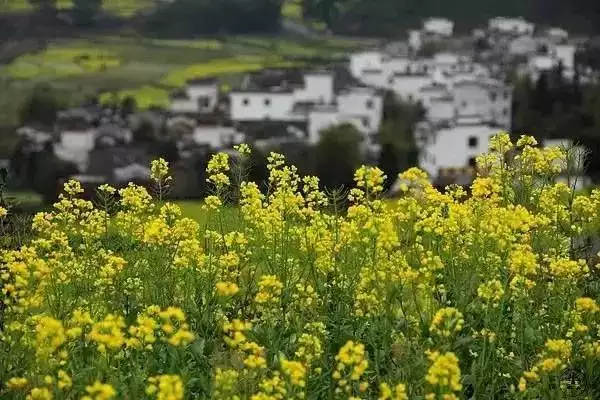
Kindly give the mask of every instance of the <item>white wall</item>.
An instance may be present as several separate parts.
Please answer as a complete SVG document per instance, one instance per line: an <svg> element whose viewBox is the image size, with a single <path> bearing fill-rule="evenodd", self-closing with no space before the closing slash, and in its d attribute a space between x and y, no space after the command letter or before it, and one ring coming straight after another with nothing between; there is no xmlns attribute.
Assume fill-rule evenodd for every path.
<svg viewBox="0 0 600 400"><path fill-rule="evenodd" d="M575 54L576 50L575 46L571 45L557 45L555 48L556 54L556 58L561 61L565 69L573 69L575 62Z"/></svg>
<svg viewBox="0 0 600 400"><path fill-rule="evenodd" d="M427 119L434 124L439 123L443 121L452 121L455 116L455 109L453 100L450 98L443 98L441 99L431 99L428 105L427 110Z"/></svg>
<svg viewBox="0 0 600 400"><path fill-rule="evenodd" d="M368 52L364 52L352 54L350 57L350 72L354 77L358 78L362 75L362 71L366 69L377 69L381 68L382 60L382 53L375 51L370 51Z"/></svg>
<svg viewBox="0 0 600 400"><path fill-rule="evenodd" d="M428 33L446 37L449 37L453 35L454 23L449 20L441 18L431 18L424 21L423 26L423 30Z"/></svg>
<svg viewBox="0 0 600 400"><path fill-rule="evenodd" d="M240 134L233 128L229 127L213 126L197 126L193 133L193 138L196 143L204 145L209 145L215 149L219 149L231 143L237 143Z"/></svg>
<svg viewBox="0 0 600 400"><path fill-rule="evenodd" d="M366 124L360 124L364 125L363 129L368 132L374 132L378 131L381 123L383 108L383 98L370 89L361 89L355 88L355 89L345 92L339 94L337 98L338 109L340 114L359 117L361 120L365 119Z"/></svg>
<svg viewBox="0 0 600 400"><path fill-rule="evenodd" d="M360 118L359 117L346 115L340 113L333 107L328 108L314 109L309 113L308 128L309 137L308 139L311 144L314 144L318 142L320 138L320 133L324 130L336 125L347 123L354 125L360 133L367 134Z"/></svg>
<svg viewBox="0 0 600 400"><path fill-rule="evenodd" d="M94 148L95 133L93 129L87 129L89 130L75 131L62 131L60 135L60 143L61 147L65 149L82 150L88 151Z"/></svg>
<svg viewBox="0 0 600 400"><path fill-rule="evenodd" d="M411 101L415 102L419 100L420 89L431 81L430 77L426 75L395 75L393 78L390 88L401 98L406 101Z"/></svg>
<svg viewBox="0 0 600 400"><path fill-rule="evenodd" d="M471 115L476 114L481 116L485 119L490 118L491 108L491 102L489 93L486 87L476 82L462 81L453 86L454 104L457 111L458 115Z"/></svg>
<svg viewBox="0 0 600 400"><path fill-rule="evenodd" d="M493 95L490 100L492 119L499 125L505 128L510 128L511 122L512 96L512 89L507 87L492 87L490 90L490 94L495 94L495 99Z"/></svg>
<svg viewBox="0 0 600 400"><path fill-rule="evenodd" d="M311 101L323 104L330 104L333 100L334 96L333 87L333 74L323 74L306 74L304 77L305 86L303 88L299 89L294 92L294 97L296 101Z"/></svg>
<svg viewBox="0 0 600 400"><path fill-rule="evenodd" d="M488 29L492 30L507 34L524 35L529 35L533 34L534 30L534 24L528 22L522 18L513 18L497 17L490 20L488 24Z"/></svg>
<svg viewBox="0 0 600 400"><path fill-rule="evenodd" d="M365 71L359 79L363 83L370 86L378 88L385 88L390 85L389 80L389 76L385 75L381 69L376 70L371 70Z"/></svg>
<svg viewBox="0 0 600 400"><path fill-rule="evenodd" d="M395 57L384 60L381 67L383 74L387 77L391 76L394 73L402 73L406 72L408 66L410 68L413 61L405 57Z"/></svg>
<svg viewBox="0 0 600 400"><path fill-rule="evenodd" d="M409 36L408 43L410 47L411 47L413 51L419 51L422 45L421 32L417 30L410 30L408 36Z"/></svg>
<svg viewBox="0 0 600 400"><path fill-rule="evenodd" d="M449 95L449 93L447 85L440 84L436 85L430 85L422 86L419 90L418 98L421 102L424 107L426 108L430 107L431 100Z"/></svg>
<svg viewBox="0 0 600 400"><path fill-rule="evenodd" d="M199 85L191 83L186 88L186 92L190 99L197 99L201 97L205 97L208 98L208 105L204 110L200 109L199 111L212 110L216 107L218 99L219 90L218 85L214 84L210 85Z"/></svg>
<svg viewBox="0 0 600 400"><path fill-rule="evenodd" d="M235 121L259 121L267 119L279 121L289 121L302 120L302 116L295 115L291 114L295 100L292 92L279 93L239 92L233 92L230 94L231 108L231 118Z"/></svg>
<svg viewBox="0 0 600 400"><path fill-rule="evenodd" d="M499 129L490 127L486 125L457 125L447 129L441 129L434 133L435 139L430 141L424 148L420 158L420 166L433 178L437 177L440 168L457 168L469 166L469 160L489 150L489 142L490 138L497 134ZM469 146L469 138L475 138L476 142L473 146Z"/></svg>
<svg viewBox="0 0 600 400"><path fill-rule="evenodd" d="M198 99L186 98L173 98L171 101L171 111L175 112L186 113L194 113L199 111L198 103Z"/></svg>
<svg viewBox="0 0 600 400"><path fill-rule="evenodd" d="M513 40L509 45L509 53L512 55L527 55L534 54L537 50L538 43L534 38L527 36L522 36Z"/></svg>

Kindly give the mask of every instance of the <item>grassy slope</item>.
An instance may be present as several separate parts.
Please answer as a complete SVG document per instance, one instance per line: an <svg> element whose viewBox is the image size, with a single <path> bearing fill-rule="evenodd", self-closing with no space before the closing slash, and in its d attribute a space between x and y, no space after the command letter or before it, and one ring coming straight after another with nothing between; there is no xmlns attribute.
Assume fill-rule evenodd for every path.
<svg viewBox="0 0 600 400"><path fill-rule="evenodd" d="M103 7L106 11L120 16L127 17L131 16L143 9L148 9L154 5L154 0L104 0ZM0 12L27 12L33 10L29 0L0 0ZM73 6L73 0L57 0L56 5L57 9L67 9Z"/></svg>
<svg viewBox="0 0 600 400"><path fill-rule="evenodd" d="M17 124L18 109L33 87L39 82L49 82L66 93L74 104L81 101L84 96L102 91L116 91L127 90L140 96L140 103L145 104L153 101L163 104L170 88L182 84L187 78L217 75L224 75L227 84L236 84L241 74L247 71L274 65L288 65L306 57L341 57L350 49L358 48L363 43L350 41L322 40L318 42L278 37L241 37L237 36L218 41L213 39L183 40L161 40L118 37L99 37L56 42L44 52L22 56L7 66L0 67L0 125Z"/></svg>

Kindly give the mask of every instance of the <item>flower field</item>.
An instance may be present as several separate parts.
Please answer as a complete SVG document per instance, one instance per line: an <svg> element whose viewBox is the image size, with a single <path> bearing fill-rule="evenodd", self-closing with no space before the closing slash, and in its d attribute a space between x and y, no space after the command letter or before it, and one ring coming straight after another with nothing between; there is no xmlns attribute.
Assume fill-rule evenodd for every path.
<svg viewBox="0 0 600 400"><path fill-rule="evenodd" d="M145 188L132 185L119 190L103 185L94 204L81 198L80 184L70 181L53 211L34 217L35 239L20 249L2 251L0 327L0 397L4 399L294 399L591 399L600 397L600 338L599 273L584 238L597 236L600 219L600 191L577 196L566 185L551 183L571 155L557 148L539 149L533 138L523 137L513 144L506 133L493 138L491 152L478 158L479 175L468 192L457 186L442 193L434 189L418 168L403 172L402 196L391 204L381 199L384 176L376 167L361 167L355 174L356 185L348 194L349 208L341 211L339 202L321 191L316 177L303 177L278 154L271 154L269 188L262 193L253 182L243 182L246 145L237 148L242 156L234 162L225 154L216 154L206 168L215 194L205 199L203 221L182 217L180 207L161 200L170 182L166 161L153 161L154 199ZM2 209L2 222L11 213Z"/></svg>
<svg viewBox="0 0 600 400"><path fill-rule="evenodd" d="M6 71L9 76L16 79L28 79L48 77L59 78L91 73L101 72L111 68L119 67L121 63L121 59L115 53L108 51L95 48L82 48L67 46L54 46L38 54L27 55L20 57L9 64Z"/></svg>
<svg viewBox="0 0 600 400"><path fill-rule="evenodd" d="M134 15L141 10L154 6L155 3L151 0L106 0L101 4L105 11L124 17L129 17ZM0 12L14 12L33 11L32 3L28 0L7 0L0 2ZM69 9L73 7L73 0L57 0L55 5L57 9Z"/></svg>

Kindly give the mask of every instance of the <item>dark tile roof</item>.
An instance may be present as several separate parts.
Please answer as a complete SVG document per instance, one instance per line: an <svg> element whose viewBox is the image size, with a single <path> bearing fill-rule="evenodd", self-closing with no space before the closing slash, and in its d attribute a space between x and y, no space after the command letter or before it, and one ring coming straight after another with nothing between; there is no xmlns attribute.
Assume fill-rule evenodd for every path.
<svg viewBox="0 0 600 400"><path fill-rule="evenodd" d="M215 85L219 82L218 78L214 77L209 77L207 78L194 78L186 80L186 84L189 85Z"/></svg>

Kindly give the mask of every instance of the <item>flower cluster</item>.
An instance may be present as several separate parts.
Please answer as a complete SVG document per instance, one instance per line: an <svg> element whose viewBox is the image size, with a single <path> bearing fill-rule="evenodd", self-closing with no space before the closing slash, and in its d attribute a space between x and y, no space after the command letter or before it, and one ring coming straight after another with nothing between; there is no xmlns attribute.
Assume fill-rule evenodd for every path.
<svg viewBox="0 0 600 400"><path fill-rule="evenodd" d="M197 219L187 218L189 203L168 203L162 198L169 179L169 166L163 159L152 162L151 171L158 193L132 183L118 189L103 184L95 193L100 201L88 201L80 182L68 181L54 206L32 218L32 237L19 248L0 251L0 399L63 399L107 400L117 398L242 400L339 398L360 399L574 399L596 398L600 376L600 294L598 256L591 253L600 228L600 188L582 194L556 178L569 164L569 154L561 149L538 149L536 139L524 135L514 143L508 133L500 133L491 142L491 152L477 157L477 175L470 188L435 189L426 173L414 167L399 175L400 197L389 200L384 194L387 178L378 167L360 166L346 202L341 192L325 193L317 177L304 176L280 154L269 153L266 184L243 181L250 148L239 144L237 153L213 155L206 169L212 192L202 204L192 205ZM11 207L0 208L0 221L11 217Z"/></svg>

